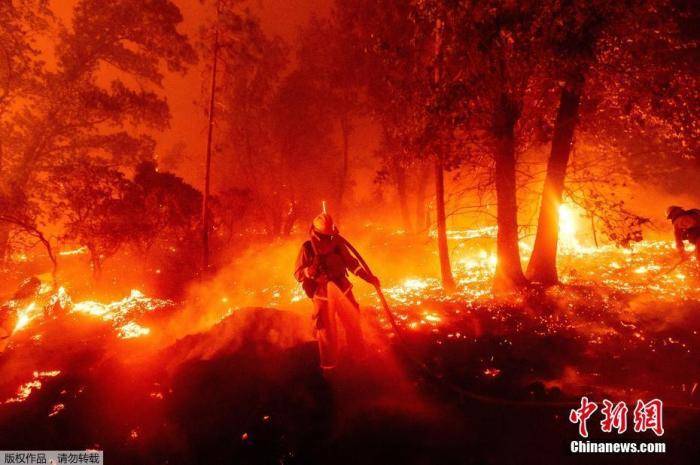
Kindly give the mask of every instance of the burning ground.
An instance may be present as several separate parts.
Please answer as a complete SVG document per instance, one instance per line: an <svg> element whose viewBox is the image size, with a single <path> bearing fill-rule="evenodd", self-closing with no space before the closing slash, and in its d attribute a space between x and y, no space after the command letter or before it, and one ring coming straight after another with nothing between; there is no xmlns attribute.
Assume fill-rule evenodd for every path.
<svg viewBox="0 0 700 465"><path fill-rule="evenodd" d="M371 358L359 366L347 363L330 384L318 372L308 305L300 290L290 281L288 267L269 267L263 288L256 273L239 273L263 251L252 249L209 282L196 284L181 301L152 298L137 290L110 302L73 297L69 288L54 289L44 282L28 295L9 301L14 316L12 336L0 358L0 449L104 448L108 459L117 463L386 463L536 463L564 459L568 441L576 438L576 428L567 421L568 412L583 394L597 400L664 399L667 459L678 464L698 451L693 442L699 422L700 371L696 351L700 341L700 274L694 260L679 264L670 241L644 241L629 249L584 247L574 240L564 242L560 262L563 285L495 298L489 290L494 266L492 228L450 232L458 291L450 296L443 294L433 269L416 265L416 256L430 254L431 246L400 234L371 236L360 248L377 268L398 321L405 346L393 333L375 295L363 283L356 286L371 344ZM296 244L282 242L264 246L269 264L290 261ZM655 439L632 432L629 440ZM426 365L428 372L415 365L415 359Z"/></svg>

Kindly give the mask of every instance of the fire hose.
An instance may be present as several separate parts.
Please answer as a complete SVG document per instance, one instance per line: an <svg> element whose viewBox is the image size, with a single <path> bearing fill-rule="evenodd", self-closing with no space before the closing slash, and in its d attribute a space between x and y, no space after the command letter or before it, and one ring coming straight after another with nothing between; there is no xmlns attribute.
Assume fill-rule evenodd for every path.
<svg viewBox="0 0 700 465"><path fill-rule="evenodd" d="M436 373L411 350L410 346L404 337L394 314L379 285L374 286L386 316L397 339L400 348L409 362L421 371L427 379L434 383L442 386L457 396L461 403L468 399L482 403L516 406L521 407L540 407L559 408L578 407L578 403L571 401L545 401L508 399L485 395L468 390ZM373 276L371 269L357 249L344 237L339 236L341 240L358 261L368 275ZM700 411L700 407L665 403L664 407L681 410Z"/></svg>

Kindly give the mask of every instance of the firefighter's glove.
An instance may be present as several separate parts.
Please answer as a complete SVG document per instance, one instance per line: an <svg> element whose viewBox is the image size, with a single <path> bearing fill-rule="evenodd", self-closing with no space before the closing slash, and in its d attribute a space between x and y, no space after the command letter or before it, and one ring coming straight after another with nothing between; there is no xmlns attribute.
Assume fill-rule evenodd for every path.
<svg viewBox="0 0 700 465"><path fill-rule="evenodd" d="M373 286L377 288L379 288L381 285L380 281L378 277L374 275L369 275L368 277L367 275L366 281Z"/></svg>
<svg viewBox="0 0 700 465"><path fill-rule="evenodd" d="M364 280L370 284L376 287L380 287L380 283L379 278L367 272L365 269L361 268L357 273L357 276Z"/></svg>
<svg viewBox="0 0 700 465"><path fill-rule="evenodd" d="M307 267L305 271L306 275L306 277L311 279L315 279L318 273L319 269L318 264L314 263Z"/></svg>

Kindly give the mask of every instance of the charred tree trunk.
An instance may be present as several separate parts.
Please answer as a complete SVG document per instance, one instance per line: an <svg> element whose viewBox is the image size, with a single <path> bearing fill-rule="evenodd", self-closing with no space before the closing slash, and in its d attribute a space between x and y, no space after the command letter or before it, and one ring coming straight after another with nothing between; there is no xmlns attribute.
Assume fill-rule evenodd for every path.
<svg viewBox="0 0 700 465"><path fill-rule="evenodd" d="M47 252L47 254L52 264L52 269L51 273L52 279L52 284L56 287L57 281L57 277L58 263L57 258L54 252L51 244L49 240L38 230L34 231L36 236L44 246Z"/></svg>
<svg viewBox="0 0 700 465"><path fill-rule="evenodd" d="M282 235L286 236L290 235L298 215L296 206L296 202L291 202L285 218L282 231Z"/></svg>
<svg viewBox="0 0 700 465"><path fill-rule="evenodd" d="M435 185L436 207L437 235L440 265L443 288L448 293L453 292L456 288L451 268L447 239L446 226L445 201L444 186L444 172L442 156L438 155L435 158Z"/></svg>
<svg viewBox="0 0 700 465"><path fill-rule="evenodd" d="M436 213L437 233L439 256L443 288L446 292L450 293L454 291L456 287L452 274L447 240L446 223L444 181L444 173L443 154L438 152L435 157L435 181ZM435 38L435 55L434 74L433 78L435 89L437 89L441 77L442 69L442 48L443 26L442 20L439 17L436 21L434 30Z"/></svg>
<svg viewBox="0 0 700 465"><path fill-rule="evenodd" d="M340 118L340 125L342 140L342 164L341 168L337 203L335 207L336 209L336 216L339 216L342 209L343 200L347 189L349 165L349 141L350 127L347 115L343 114Z"/></svg>
<svg viewBox="0 0 700 465"><path fill-rule="evenodd" d="M410 217L408 202L408 198L405 168L397 161L394 166L395 177L398 197L399 201L402 220L404 227L407 233L411 233L413 231Z"/></svg>
<svg viewBox="0 0 700 465"><path fill-rule="evenodd" d="M8 224L0 222L0 265L5 265L9 257L9 238L10 228Z"/></svg>
<svg viewBox="0 0 700 465"><path fill-rule="evenodd" d="M430 175L430 171L427 166L423 166L419 175L418 186L416 194L416 225L415 230L417 234L421 234L429 229L427 218L426 205L426 195L427 187Z"/></svg>
<svg viewBox="0 0 700 465"><path fill-rule="evenodd" d="M219 52L219 26L220 2L217 0L216 9L217 16L214 41L213 46L213 55L208 112L208 126L206 150L205 163L205 176L202 206L202 276L209 270L209 260L210 244L209 240L210 230L210 221L209 202L211 171L212 140L213 136L217 71Z"/></svg>
<svg viewBox="0 0 700 465"><path fill-rule="evenodd" d="M9 237L9 225L0 222L0 267L4 266L6 263L8 253ZM3 166L4 157L2 139L0 135L0 179L4 179ZM7 190L9 190L9 186L5 186L4 182L0 180L0 200Z"/></svg>
<svg viewBox="0 0 700 465"><path fill-rule="evenodd" d="M597 233L595 223L595 217L592 213L590 216L591 222L591 229L595 247L598 249L599 245L597 237Z"/></svg>
<svg viewBox="0 0 700 465"><path fill-rule="evenodd" d="M269 233L271 238L279 237L281 234L283 223L283 213L282 209L278 208L274 208L271 212L271 221Z"/></svg>
<svg viewBox="0 0 700 465"><path fill-rule="evenodd" d="M556 264L558 243L559 217L558 209L561 203L567 166L570 156L575 128L578 117L578 111L583 83L583 78L579 75L568 80L560 95L560 102L555 125L550 155L547 166L547 171L542 196L536 237L532 256L529 263L527 271L528 278L544 285L552 285L558 283L558 276Z"/></svg>
<svg viewBox="0 0 700 465"><path fill-rule="evenodd" d="M95 246L87 245L90 256L90 262L92 273L93 281L98 282L101 276L102 266L100 258L99 253L94 247Z"/></svg>
<svg viewBox="0 0 700 465"><path fill-rule="evenodd" d="M46 249L48 258L49 258L52 264L52 270L51 272L54 286L56 283L58 262L51 243L41 231L29 221L14 217L0 214L0 235L4 234L5 245L7 248L7 244L9 237L10 225L16 225L30 235L38 239ZM4 260L9 259L9 249L5 254L0 256ZM0 236L0 240L4 239Z"/></svg>
<svg viewBox="0 0 700 465"><path fill-rule="evenodd" d="M503 94L494 115L494 135L496 139L495 156L495 178L497 201L497 253L498 261L494 281L494 290L511 290L525 285L527 281L522 270L518 241L516 169L515 150L515 125L520 115L519 106L509 97Z"/></svg>

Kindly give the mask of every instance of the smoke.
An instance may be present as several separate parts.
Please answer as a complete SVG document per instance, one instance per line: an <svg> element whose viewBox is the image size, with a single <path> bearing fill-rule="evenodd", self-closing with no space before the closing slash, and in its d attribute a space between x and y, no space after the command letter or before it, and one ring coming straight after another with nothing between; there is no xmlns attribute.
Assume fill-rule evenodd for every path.
<svg viewBox="0 0 700 465"><path fill-rule="evenodd" d="M209 360L222 356L234 354L246 346L254 347L258 353L271 349L280 349L285 350L311 340L311 335L305 320L300 315L290 312L280 310L257 308L247 308L236 311L209 330L184 337L163 351L162 355L168 372L172 373L181 365L192 360Z"/></svg>
<svg viewBox="0 0 700 465"><path fill-rule="evenodd" d="M297 236L265 242L253 243L208 279L193 283L187 290L183 308L172 317L162 331L170 341L181 339L173 345L173 365L195 359L207 359L217 354L235 351L245 342L274 345L283 349L314 340L311 302L293 276L295 261L306 236ZM431 239L420 240L387 231L353 231L346 235L361 252L372 268L386 286L404 282L407 276L438 276L437 258L433 252L434 247ZM376 349L387 346L385 329L379 328L380 305L372 287L354 276L349 276L354 285L353 291L361 305L365 335L369 346Z"/></svg>
<svg viewBox="0 0 700 465"><path fill-rule="evenodd" d="M630 207L636 212L651 219L651 225L647 230L648 234L644 238L657 239L667 239L672 237L673 228L665 216L665 212L668 206L677 205L687 209L699 207L697 198L693 193L679 194L670 193L657 186L647 186L635 185L637 191L645 194L638 196L630 196L629 201Z"/></svg>

